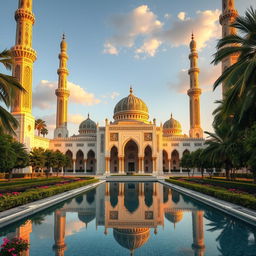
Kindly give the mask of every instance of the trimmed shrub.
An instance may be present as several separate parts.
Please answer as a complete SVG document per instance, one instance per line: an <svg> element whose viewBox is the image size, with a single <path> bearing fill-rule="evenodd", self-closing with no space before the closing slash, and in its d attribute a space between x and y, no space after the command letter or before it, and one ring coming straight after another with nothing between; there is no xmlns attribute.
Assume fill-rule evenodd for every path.
<svg viewBox="0 0 256 256"><path fill-rule="evenodd" d="M255 196L247 194L240 194L229 191L223 188L215 188L204 185L196 184L188 182L182 180L172 179L166 179L167 182L175 184L186 188L206 194L219 199L223 200L243 206L251 209L256 210L256 200Z"/></svg>
<svg viewBox="0 0 256 256"><path fill-rule="evenodd" d="M15 207L29 203L38 200L52 196L61 193L74 189L93 183L97 182L99 180L93 178L88 180L83 181L79 181L71 183L58 186L53 186L48 188L36 189L31 189L27 191L14 196L5 196L0 199L0 211L2 211Z"/></svg>

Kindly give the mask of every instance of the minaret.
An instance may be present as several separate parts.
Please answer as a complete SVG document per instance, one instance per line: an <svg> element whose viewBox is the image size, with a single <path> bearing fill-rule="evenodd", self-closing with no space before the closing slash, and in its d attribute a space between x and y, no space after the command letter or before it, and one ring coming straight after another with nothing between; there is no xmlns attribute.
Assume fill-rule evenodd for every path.
<svg viewBox="0 0 256 256"><path fill-rule="evenodd" d="M27 92L19 92L12 106L11 110L13 115L19 122L19 128L16 130L17 140L25 144L29 151L33 147L34 139L34 123L35 121L32 115L32 86L33 68L33 64L36 59L36 53L32 46L32 31L33 25L35 21L35 17L32 11L32 6L33 0L19 0L18 8L15 14L15 19L17 24L16 33L16 44L11 50L14 57L13 70L13 74L22 85Z"/></svg>
<svg viewBox="0 0 256 256"><path fill-rule="evenodd" d="M237 19L238 13L236 9L235 8L235 0L222 0L222 13L220 16L220 23L222 26L222 36L223 38L227 36L232 34L236 34L236 29L229 26ZM229 67L236 63L238 58L238 54L234 54L226 58L222 61L222 72L223 72ZM226 93L225 86L223 83L223 95Z"/></svg>
<svg viewBox="0 0 256 256"><path fill-rule="evenodd" d="M190 88L187 93L190 98L190 137L193 138L202 138L203 136L203 131L200 124L200 100L201 90L199 87L199 73L200 71L198 67L198 55L196 47L196 41L194 40L194 36L192 33L192 40L190 44L190 46L191 52L189 56L190 62L190 68L188 74L189 72L190 78Z"/></svg>
<svg viewBox="0 0 256 256"><path fill-rule="evenodd" d="M205 254L204 232L204 222L203 224L204 212L202 211L193 211L192 214L192 218L193 236L193 241L192 248L194 251L194 256L204 256Z"/></svg>
<svg viewBox="0 0 256 256"><path fill-rule="evenodd" d="M65 36L64 34L60 45L61 51L59 55L59 61L60 59L59 68L57 72L59 76L58 85L58 89L56 89L55 93L57 97L57 107L56 124L56 128L54 132L54 136L55 138L68 137L67 123L68 103L68 98L70 94L69 90L67 88L67 77L69 73L68 74L67 63L68 58L67 51L67 44L65 40Z"/></svg>

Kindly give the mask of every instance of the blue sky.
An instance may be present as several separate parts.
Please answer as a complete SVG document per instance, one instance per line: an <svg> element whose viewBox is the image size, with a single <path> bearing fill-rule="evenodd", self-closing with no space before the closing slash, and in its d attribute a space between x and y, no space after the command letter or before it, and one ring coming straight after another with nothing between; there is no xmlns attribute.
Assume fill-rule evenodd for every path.
<svg viewBox="0 0 256 256"><path fill-rule="evenodd" d="M201 112L202 126L204 130L211 130L212 112L215 107L214 101L221 97L220 90L212 93L212 84L219 74L220 69L210 65L215 48L216 41L220 36L220 27L218 23L219 10L221 9L221 0L212 1L198 0L191 1L187 0L174 1L168 0L96 0L92 1L84 0L34 0L34 12L36 16L33 38L33 48L38 52L38 59L34 66L34 78L33 87L35 92L33 114L37 117L43 117L48 123L50 128L54 128L56 107L54 91L56 86L57 76L59 45L62 33L65 32L67 38L69 59L68 66L70 73L71 90L72 98L69 105L70 121L69 127L71 135L77 132L79 123L89 112L93 120L103 125L105 118L112 119L114 106L122 98L128 95L130 84L134 89L134 93L145 101L148 106L150 114L150 119L156 118L158 124L167 120L171 113L181 122L184 133L188 133L189 127L189 118L188 97L185 92L189 87L189 78L187 74L190 34L194 31L199 47L200 64L201 71L200 78L202 87L204 92L201 98ZM7 0L0 10L1 21L0 28L0 49L10 48L14 43L16 26L13 13L17 8L18 0ZM241 15L251 5L256 8L255 0L236 0L236 7ZM0 72L6 72L1 68Z"/></svg>

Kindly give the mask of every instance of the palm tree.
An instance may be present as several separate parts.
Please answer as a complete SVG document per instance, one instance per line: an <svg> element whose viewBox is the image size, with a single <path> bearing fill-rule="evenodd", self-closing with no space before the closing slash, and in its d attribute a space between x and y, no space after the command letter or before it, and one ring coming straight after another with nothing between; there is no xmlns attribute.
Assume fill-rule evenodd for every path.
<svg viewBox="0 0 256 256"><path fill-rule="evenodd" d="M226 90L227 92L225 96L224 112L228 115L237 115L238 124L246 123L243 125L249 127L256 119L256 41L256 11L251 6L246 12L244 17L239 16L231 26L238 30L238 35L229 35L220 40L217 45L217 51L215 54L213 62L216 65L229 56L235 54L239 55L238 62L228 68L227 68L214 84L214 89L222 83L225 84ZM237 113L234 113L234 109L236 109ZM239 108L235 107L239 105Z"/></svg>
<svg viewBox="0 0 256 256"><path fill-rule="evenodd" d="M41 130L45 129L46 128L46 124L44 120L40 119L36 119L35 122L35 128L38 132L38 136L40 136Z"/></svg>
<svg viewBox="0 0 256 256"><path fill-rule="evenodd" d="M41 134L43 135L44 138L48 133L48 129L46 128L42 128L41 130Z"/></svg>
<svg viewBox="0 0 256 256"><path fill-rule="evenodd" d="M16 78L13 77L5 74L0 73L0 103L3 102L4 107L0 105L0 129L6 133L15 134L15 130L18 126L18 122L6 109L10 108L15 98L15 97L19 91L25 91ZM0 62L7 70L11 70L13 61L12 58L11 51L7 50L3 50L5 51L0 52Z"/></svg>

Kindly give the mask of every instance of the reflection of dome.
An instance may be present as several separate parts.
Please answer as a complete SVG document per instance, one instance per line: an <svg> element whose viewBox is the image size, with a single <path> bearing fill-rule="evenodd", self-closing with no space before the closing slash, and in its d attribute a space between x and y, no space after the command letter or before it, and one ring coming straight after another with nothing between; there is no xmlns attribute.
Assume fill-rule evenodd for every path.
<svg viewBox="0 0 256 256"><path fill-rule="evenodd" d="M130 88L130 94L126 97L120 100L116 105L114 111L114 117L115 121L126 120L134 120L147 123L149 118L147 105L139 98L135 96L134 96L132 88Z"/></svg>
<svg viewBox="0 0 256 256"><path fill-rule="evenodd" d="M180 222L183 218L183 211L181 210L177 211L174 211L165 213L165 215L166 219L170 221L172 223L176 223Z"/></svg>
<svg viewBox="0 0 256 256"><path fill-rule="evenodd" d="M90 223L95 217L95 212L79 212L78 215L79 220L85 223L86 224Z"/></svg>
<svg viewBox="0 0 256 256"><path fill-rule="evenodd" d="M176 135L181 135L182 133L182 128L180 123L172 117L172 116L171 114L171 118L165 122L163 126L163 130L165 134Z"/></svg>
<svg viewBox="0 0 256 256"><path fill-rule="evenodd" d="M96 133L96 130L97 126L95 122L90 119L89 115L88 113L88 118L81 123L79 127L79 133L81 134L85 134Z"/></svg>
<svg viewBox="0 0 256 256"><path fill-rule="evenodd" d="M118 229L114 228L113 231L115 240L123 247L131 251L133 251L138 248L139 248L145 244L148 240L150 235L150 229L148 228L140 228L122 229Z"/></svg>

